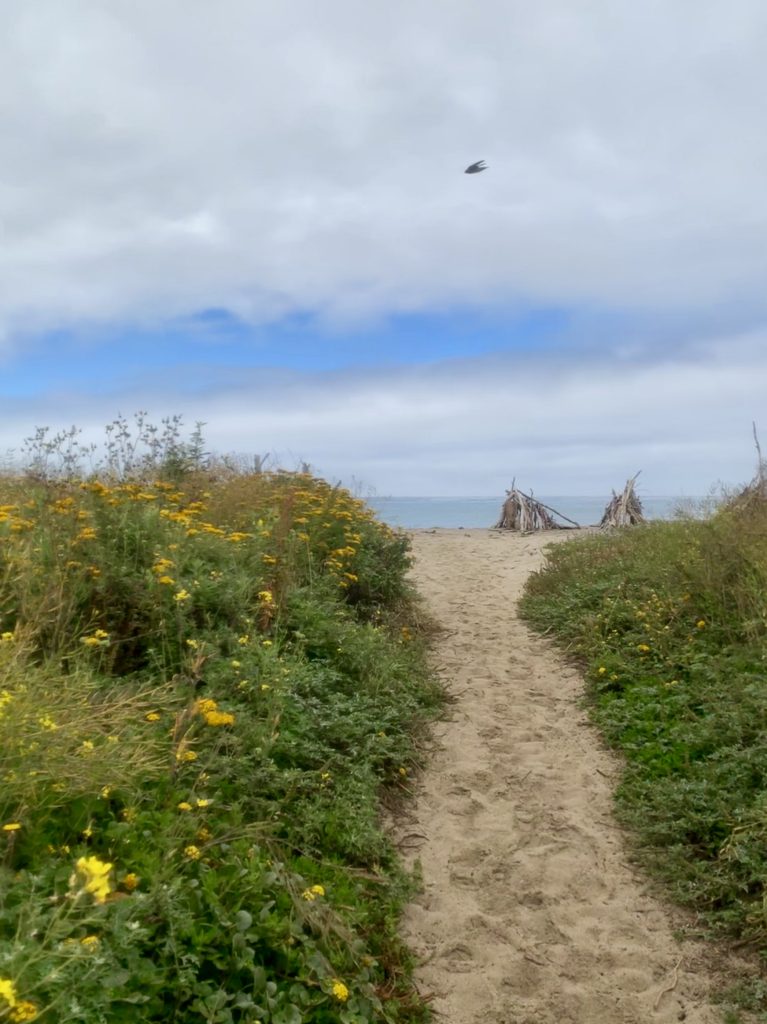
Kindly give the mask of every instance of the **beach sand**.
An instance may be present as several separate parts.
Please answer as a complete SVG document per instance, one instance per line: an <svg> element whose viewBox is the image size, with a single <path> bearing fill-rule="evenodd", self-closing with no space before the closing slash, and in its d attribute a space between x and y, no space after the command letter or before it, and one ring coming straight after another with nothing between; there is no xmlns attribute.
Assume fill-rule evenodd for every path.
<svg viewBox="0 0 767 1024"><path fill-rule="evenodd" d="M532 634L518 618L515 605L528 574L542 564L542 548L553 541L566 543L570 534L522 535L475 529L413 532L415 581L431 613L445 629L435 643L435 663L455 701L434 731L436 749L423 775L414 782L415 800L395 826L394 837L410 865L421 861L424 889L406 911L403 932L421 962L415 976L421 994L432 997L438 1021L454 1024L639 1024L685 1020L690 1024L715 1024L723 1015L707 1001L712 987L723 980L711 975L712 949L673 937L683 917L652 896L648 880L630 864L625 837L612 816L612 792L619 774L616 758L605 750L582 708L583 680L549 642Z"/></svg>

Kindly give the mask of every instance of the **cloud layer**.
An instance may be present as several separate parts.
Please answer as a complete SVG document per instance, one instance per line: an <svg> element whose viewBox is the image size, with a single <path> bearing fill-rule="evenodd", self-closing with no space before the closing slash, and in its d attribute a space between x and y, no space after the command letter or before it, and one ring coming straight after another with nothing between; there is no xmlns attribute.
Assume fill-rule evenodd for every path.
<svg viewBox="0 0 767 1024"><path fill-rule="evenodd" d="M309 460L320 473L350 485L356 480L380 494L499 495L513 478L543 494L607 494L640 468L646 494L701 495L718 480L737 485L753 474L754 456L750 435L752 410L760 408L767 374L767 333L708 341L662 358L635 351L622 356L574 353L568 358L537 356L494 357L375 372L347 371L321 376L282 371L210 372L206 387L182 390L177 378L172 399L165 384L147 381L98 399L73 393L7 404L0 432L0 449L14 447L36 425L82 425L85 439L104 437L100 428L120 409L126 413L147 407L157 420L169 412L183 413L187 424L206 420L205 438L216 452L271 453L288 467Z"/></svg>
<svg viewBox="0 0 767 1024"><path fill-rule="evenodd" d="M762 51L767 9L759 0L598 1L531 4L522 0L392 0L384 6L340 0L255 4L248 0L173 0L105 5L95 0L7 0L0 15L0 322L8 349L19 344L20 333L67 323L128 318L147 322L218 306L261 323L298 310L320 311L331 323L453 304L534 302L684 308L736 301L764 307L767 135L762 129L767 73ZM490 164L486 174L466 178L461 171L480 156Z"/></svg>

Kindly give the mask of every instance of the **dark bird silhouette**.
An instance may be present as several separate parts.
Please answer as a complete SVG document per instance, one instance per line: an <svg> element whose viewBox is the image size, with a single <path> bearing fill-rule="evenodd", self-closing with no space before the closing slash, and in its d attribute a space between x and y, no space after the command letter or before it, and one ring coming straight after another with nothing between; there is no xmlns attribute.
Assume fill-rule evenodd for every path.
<svg viewBox="0 0 767 1024"><path fill-rule="evenodd" d="M485 162L484 160L479 160L466 168L465 173L468 174L473 174L478 173L486 169Z"/></svg>

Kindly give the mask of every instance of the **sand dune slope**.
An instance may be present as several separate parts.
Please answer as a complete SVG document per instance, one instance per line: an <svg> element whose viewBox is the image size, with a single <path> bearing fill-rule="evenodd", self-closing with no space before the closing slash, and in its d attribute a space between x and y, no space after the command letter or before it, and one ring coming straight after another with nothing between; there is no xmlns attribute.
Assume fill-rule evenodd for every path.
<svg viewBox="0 0 767 1024"><path fill-rule="evenodd" d="M677 943L668 911L646 892L646 882L628 863L622 835L611 814L611 792L617 768L579 706L583 682L546 641L532 635L516 616L515 603L527 575L541 564L541 549L552 537L447 530L414 533L415 579L433 614L446 628L435 650L438 666L456 700L448 719L435 727L438 750L417 786L417 798L410 817L398 823L395 837L409 858L421 860L425 890L406 913L405 936L423 961L416 978L422 992L434 994L434 1008L446 1024L639 1024L685 1020L690 1024L714 1024L722 1015L706 1001L710 983L697 946Z"/></svg>

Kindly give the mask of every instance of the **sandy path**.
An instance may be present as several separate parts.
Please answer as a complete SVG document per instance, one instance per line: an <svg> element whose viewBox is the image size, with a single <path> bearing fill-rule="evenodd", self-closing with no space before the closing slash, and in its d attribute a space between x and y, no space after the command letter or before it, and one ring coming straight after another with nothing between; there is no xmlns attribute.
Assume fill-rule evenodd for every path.
<svg viewBox="0 0 767 1024"><path fill-rule="evenodd" d="M621 832L611 816L611 784L617 768L579 707L583 681L545 641L532 635L517 617L515 603L527 575L541 564L541 548L552 538L524 537L477 530L415 533L415 579L432 613L447 631L437 643L437 664L457 702L448 719L436 727L438 750L418 785L411 817L398 823L396 839L423 868L424 892L405 914L405 936L423 962L416 975L420 990L434 995L433 1006L445 1024L639 1024L685 1020L690 1024L715 1024L722 1015L707 1002L709 980L698 947L674 940L670 915L647 891L646 881L628 864Z"/></svg>

